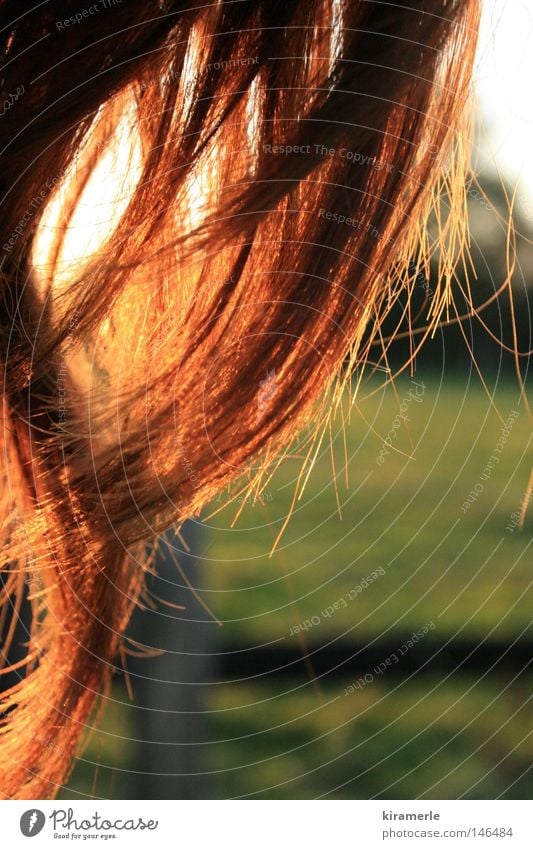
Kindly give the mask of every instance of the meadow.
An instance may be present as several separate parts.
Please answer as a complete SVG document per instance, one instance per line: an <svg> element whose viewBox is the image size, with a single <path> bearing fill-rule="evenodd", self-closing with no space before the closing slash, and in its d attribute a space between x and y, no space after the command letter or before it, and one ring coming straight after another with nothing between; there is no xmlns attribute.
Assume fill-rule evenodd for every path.
<svg viewBox="0 0 533 849"><path fill-rule="evenodd" d="M515 383L508 375L487 392L475 376L446 377L431 372L401 377L385 388L378 374L363 381L353 405L347 400L322 445L311 475L272 556L271 551L292 502L305 444L305 434L268 483L260 499L231 504L224 492L205 513L202 549L194 581L212 627L213 653L257 646L292 648L309 655L309 676L253 676L230 682L221 677L205 688L205 757L212 797L293 798L529 798L533 748L530 701L533 694L531 675L499 665L496 671L404 672L383 656L384 669L354 689L348 670L317 678L313 671L313 652L317 646L401 645L411 634L433 623L422 637L437 649L451 639L491 645L533 640L531 633L531 509L521 530L516 526L531 470L531 425ZM87 793L124 798L128 792L128 770L135 739L124 681L117 680L114 702L77 767L64 799Z"/></svg>

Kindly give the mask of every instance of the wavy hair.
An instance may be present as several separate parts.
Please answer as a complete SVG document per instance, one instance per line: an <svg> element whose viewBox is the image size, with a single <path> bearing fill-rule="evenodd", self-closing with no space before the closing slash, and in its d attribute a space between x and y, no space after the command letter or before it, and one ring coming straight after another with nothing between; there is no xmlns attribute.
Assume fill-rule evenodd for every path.
<svg viewBox="0 0 533 849"><path fill-rule="evenodd" d="M363 0L216 0L202 5L175 0L148 3L101 0L84 9L70 0L37 4L1 0L0 17L3 145L0 157L0 346L3 371L2 587L5 671L18 672L21 680L3 693L0 720L0 793L7 798L52 798L64 781L98 695L105 693L120 657L123 632L143 586L145 542L199 512L220 489L246 473L250 493L262 490L272 464L306 423L315 427L301 474L307 471L355 363L365 363L387 311L438 251L440 276L427 311L427 336L450 302L450 286L465 245L465 183L471 122L468 106L479 13L479 0L410 0L409 4ZM87 187L106 160L118 154L127 165L114 216L95 250L68 263L64 246ZM5 665L24 593L29 586L33 620L23 659ZM438 237L427 229L432 214L438 225ZM388 343L384 340L378 363L386 363Z"/></svg>

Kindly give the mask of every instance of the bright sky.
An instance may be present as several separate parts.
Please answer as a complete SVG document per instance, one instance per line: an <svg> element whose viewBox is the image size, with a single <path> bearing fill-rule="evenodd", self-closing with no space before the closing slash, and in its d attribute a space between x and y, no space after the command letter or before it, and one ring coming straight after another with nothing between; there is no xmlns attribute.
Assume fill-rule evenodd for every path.
<svg viewBox="0 0 533 849"><path fill-rule="evenodd" d="M533 0L483 0L484 12L476 75L479 102L486 128L489 134L488 141L498 168L503 171L514 186L518 180L522 196L522 203L529 217L533 218Z"/></svg>

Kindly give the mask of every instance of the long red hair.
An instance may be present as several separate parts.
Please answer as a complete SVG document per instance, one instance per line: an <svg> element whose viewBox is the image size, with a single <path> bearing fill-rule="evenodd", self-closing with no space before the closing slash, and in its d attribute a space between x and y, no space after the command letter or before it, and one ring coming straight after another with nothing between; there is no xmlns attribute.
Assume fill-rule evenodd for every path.
<svg viewBox="0 0 533 849"><path fill-rule="evenodd" d="M465 116L478 26L479 0L414 0L406 6L373 0L223 0L203 5L171 0L110 6L80 20L75 2L47 2L27 11L12 0L0 2L3 101L18 92L2 116L0 232L2 243L0 320L3 373L3 599L7 618L15 621L26 584L34 609L22 681L3 694L0 757L1 794L10 798L52 797L61 787L98 694L106 690L117 661L121 637L142 585L144 543L168 527L196 514L223 487L248 470L252 492L261 490L268 465L306 422L315 422L317 437L335 408L352 363L365 361L384 314L439 249L441 275L428 310L428 334L449 302L451 280L464 243L465 175L470 121ZM120 219L97 250L66 277L61 272L62 245L86 183L118 136L137 164ZM61 210L37 275L39 229L58 196ZM440 235L431 242L426 225L435 209ZM275 386L265 393L265 379L274 373ZM14 631L7 624L5 652Z"/></svg>

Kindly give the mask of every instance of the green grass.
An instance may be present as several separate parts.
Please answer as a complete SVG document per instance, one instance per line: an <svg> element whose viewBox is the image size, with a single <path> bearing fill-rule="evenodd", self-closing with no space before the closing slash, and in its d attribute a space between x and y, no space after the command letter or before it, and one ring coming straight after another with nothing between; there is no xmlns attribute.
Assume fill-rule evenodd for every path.
<svg viewBox="0 0 533 849"><path fill-rule="evenodd" d="M500 390L495 404L505 420L512 409L521 410L482 494L465 514L460 508L478 481L500 438L501 424L481 388L451 383L440 389L436 377L428 377L422 402L409 404L409 421L394 440L395 449L379 467L375 460L400 406L389 388L354 406L348 434L348 488L344 482L341 432L334 438L338 487L342 517L337 512L330 452L326 445L274 557L268 556L294 491L298 461L287 461L266 490L272 501L246 506L234 529L226 527L236 508L230 505L214 519L217 529L207 546L203 597L224 624L224 634L231 639L265 640L288 635L291 626L332 604L380 566L387 572L347 606L321 622L312 639L322 639L345 632L348 637L379 634L392 628L412 629L440 616L440 630L479 637L497 622L498 638L514 635L530 622L530 609L524 593L533 576L525 553L531 534L504 530L526 489L532 458L523 455L532 431L514 390ZM409 380L397 383L399 400L407 396Z"/></svg>
<svg viewBox="0 0 533 849"><path fill-rule="evenodd" d="M224 688L214 702L220 711L215 724L221 739L235 738L235 742L215 745L212 759L224 773L217 775L217 791L223 797L248 795L258 798L314 798L326 794L333 798L418 798L494 798L514 784L506 795L510 798L529 798L530 785L525 774L533 755L530 714L531 688L510 687L502 679L478 683L465 677L444 681L426 676L421 680L406 682L381 679L352 696L344 696L342 686L323 689L321 694L307 690L289 694L275 694L265 688L242 685Z"/></svg>
<svg viewBox="0 0 533 849"><path fill-rule="evenodd" d="M408 378L397 382L396 393L371 382L362 388L347 430L348 483L346 487L340 422L335 422L333 446L342 519L337 509L329 444L323 449L276 553L269 557L273 541L288 510L300 461L288 459L266 488L267 502L246 505L234 527L229 527L235 504L208 520L201 577L201 597L223 623L214 651L222 651L225 644L250 645L277 640L288 646L299 645L289 630L303 620L318 616L321 621L305 634L308 644L336 639L364 641L381 635L393 640L434 620L433 640L444 641L451 636L510 640L529 629L531 621L531 516L522 531L506 531L512 513L520 508L531 467L531 427L512 383L497 389L494 405L504 421L513 409L520 412L477 499L465 513L461 508L497 447L503 425L480 385L428 375L421 402L408 402L409 423L396 431L393 450L380 467L375 459L411 385ZM407 680L386 673L350 697L342 694L349 681L318 687L312 683L227 684L207 689L209 756L214 796L221 798L249 795L260 798L312 798L326 794L336 798L415 798L496 798L528 798L527 772L533 753L530 712L531 680L455 675L445 680L421 675ZM105 734L95 737L86 758L127 769L130 747ZM380 566L386 573L328 618L321 613ZM105 720L107 732L131 737L126 711L115 707ZM97 784L97 795L127 795L127 780L113 784L112 768ZM94 769L81 763L69 792L89 792Z"/></svg>

